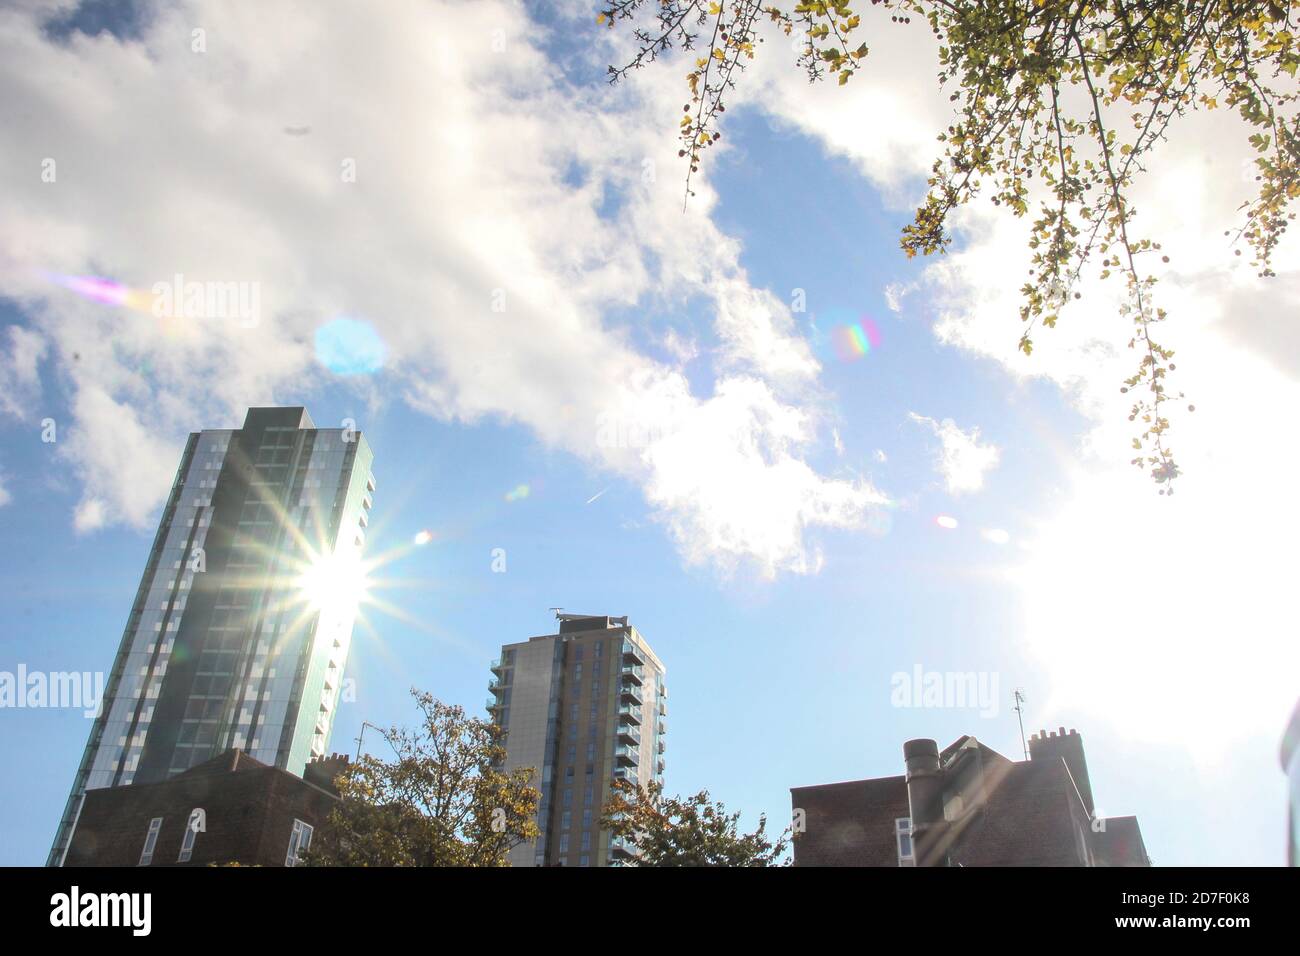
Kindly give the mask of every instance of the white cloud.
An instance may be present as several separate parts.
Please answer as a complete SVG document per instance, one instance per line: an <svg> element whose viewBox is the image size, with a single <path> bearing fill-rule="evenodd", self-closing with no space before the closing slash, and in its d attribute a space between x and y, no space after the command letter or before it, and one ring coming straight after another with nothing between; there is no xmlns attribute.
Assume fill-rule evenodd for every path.
<svg viewBox="0 0 1300 956"><path fill-rule="evenodd" d="M12 496L5 485L4 477L0 474L0 508L8 504L12 501Z"/></svg>
<svg viewBox="0 0 1300 956"><path fill-rule="evenodd" d="M790 309L769 291L752 288L743 275L738 275L719 285L716 296L718 309L716 328L724 344L723 359L727 366L753 371L767 379L778 383L798 385L814 380L821 367L813 357L806 340L795 333L795 324Z"/></svg>
<svg viewBox="0 0 1300 956"><path fill-rule="evenodd" d="M83 478L74 524L83 531L120 521L145 525L165 493L186 431L237 424L248 404L309 401L322 372L312 356L313 329L340 313L372 322L390 353L381 379L356 383L362 394L401 394L417 409L449 420L520 422L545 441L637 482L689 561L753 562L765 572L815 570L817 527L856 527L879 494L867 485L819 476L800 457L820 411L818 368L783 301L750 283L739 263L740 247L709 220L716 199L704 177L684 215L678 176L646 176L646 169L679 170L672 136L679 79L654 70L613 92L601 82L574 88L530 41L526 6L509 0L386 3L383 18L356 6L285 2L273 14L215 0L191 0L158 10L140 43L121 43L106 33L53 44L27 9L0 11L0 122L7 132L0 144L0 288L37 316L76 420L60 432L60 451ZM188 279L259 282L262 320L253 328L211 320L161 326L150 315L88 303L39 279L38 271L104 275L143 290L182 271ZM695 396L680 369L644 355L601 319L613 308L673 308L692 296L711 300L719 348L712 393ZM639 428L641 442L592 441L608 421ZM738 509L737 489L765 488L763 506ZM195 23L206 28L207 53L193 53L185 41ZM57 160L57 182L39 180L44 157ZM311 126L310 136L285 136L284 126ZM355 163L356 182L343 181L343 163ZM601 215L611 193L622 201Z"/></svg>
<svg viewBox="0 0 1300 956"><path fill-rule="evenodd" d="M982 444L979 440L980 432L978 427L971 428L968 432L964 431L951 419L939 421L911 412L908 416L915 422L928 426L939 439L941 447L935 461L935 468L943 478L948 492L954 494L977 491L983 487L985 474L998 464L1000 452L993 444Z"/></svg>
<svg viewBox="0 0 1300 956"><path fill-rule="evenodd" d="M653 444L645 455L653 471L646 494L661 509L670 531L692 563L716 559L725 569L752 560L767 577L782 569L807 574L821 568L820 552L802 546L803 529L809 525L849 528L862 526L869 507L886 504L886 498L865 482L830 481L819 476L794 453L812 438L807 415L779 402L763 382L737 378L721 382L714 397L696 408L680 427ZM796 508L771 509L771 502L799 502ZM689 468L686 463L708 459L709 468ZM764 520L753 520L758 513L765 513Z"/></svg>
<svg viewBox="0 0 1300 956"><path fill-rule="evenodd" d="M904 283L893 282L886 285L883 292L888 308L895 313L902 313L902 300L908 295L916 290L919 285L915 282Z"/></svg>
<svg viewBox="0 0 1300 956"><path fill-rule="evenodd" d="M4 337L8 340L0 354L0 409L6 414L21 420L32 419L32 405L40 395L39 364L47 352L47 342L38 332L15 325L4 328Z"/></svg>
<svg viewBox="0 0 1300 956"><path fill-rule="evenodd" d="M697 341L693 338L687 338L670 327L665 334L662 341L663 349L680 365L684 365L692 361L699 356L699 349Z"/></svg>

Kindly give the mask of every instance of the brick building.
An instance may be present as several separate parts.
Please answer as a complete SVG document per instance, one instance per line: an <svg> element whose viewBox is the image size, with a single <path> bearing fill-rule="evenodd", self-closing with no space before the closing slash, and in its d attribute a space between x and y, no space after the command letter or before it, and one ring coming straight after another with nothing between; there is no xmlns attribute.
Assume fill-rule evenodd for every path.
<svg viewBox="0 0 1300 956"><path fill-rule="evenodd" d="M791 789L792 805L803 830L794 841L794 864L807 866L1150 866L1136 817L1097 817L1081 737L1060 727L1059 733L1042 732L1030 739L1030 759L1013 762L970 736L963 736L941 752L933 740L912 740L903 745L906 771L903 775Z"/></svg>
<svg viewBox="0 0 1300 956"><path fill-rule="evenodd" d="M339 801L332 782L347 765L348 757L339 755L312 760L302 777L257 761L240 750L230 750L164 781L90 790L78 815L64 866L204 865L237 862L243 865L292 866L297 854L308 847L313 833Z"/></svg>

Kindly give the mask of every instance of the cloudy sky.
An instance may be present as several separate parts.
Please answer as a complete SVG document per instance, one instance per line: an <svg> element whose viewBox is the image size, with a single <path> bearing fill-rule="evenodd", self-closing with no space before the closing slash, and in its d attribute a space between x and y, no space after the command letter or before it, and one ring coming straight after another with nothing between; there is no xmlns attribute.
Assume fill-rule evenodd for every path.
<svg viewBox="0 0 1300 956"><path fill-rule="evenodd" d="M962 210L951 255L909 263L897 248L949 114L928 32L875 23L870 68L845 88L806 84L784 39L773 38L744 79L685 210L675 131L685 92L677 60L609 87L604 67L626 57L626 32L596 29L592 4L554 0L355 4L16 0L0 15L0 516L1 670L108 670L188 431L237 427L250 404L305 404L320 426L356 419L376 453L375 551L402 551L376 582L394 613L368 608L349 665L359 696L340 710L333 749L350 750L359 724L405 721L410 683L477 710L499 645L552 630L547 607L630 616L669 667L669 789L708 789L732 806L785 821L790 787L899 773L903 739L972 734L1011 757L1020 751L1011 690L1025 688L1027 728L1076 726L1085 737L1098 805L1108 815L1137 814L1156 863L1281 863L1285 788L1275 753L1300 683L1292 597L1300 516L1288 490L1300 462L1293 436L1300 395L1295 244L1281 248L1273 281L1258 280L1223 237L1250 185L1232 116L1194 117L1170 138L1135 196L1143 225L1171 257L1157 286L1189 411L1177 409L1172 443L1185 474L1167 499L1132 465L1124 379L1133 366L1115 287L1094 286L1021 356L1017 293L1028 268L1024 225L981 205ZM0 711L2 863L42 861L89 729L79 711ZM999 707L901 708L891 705L891 674L917 668L995 675ZM176 278L256 288L255 317L160 319L133 301ZM77 291L67 277L105 277L139 294L122 306ZM367 363L339 361L339 322L366 332Z"/></svg>

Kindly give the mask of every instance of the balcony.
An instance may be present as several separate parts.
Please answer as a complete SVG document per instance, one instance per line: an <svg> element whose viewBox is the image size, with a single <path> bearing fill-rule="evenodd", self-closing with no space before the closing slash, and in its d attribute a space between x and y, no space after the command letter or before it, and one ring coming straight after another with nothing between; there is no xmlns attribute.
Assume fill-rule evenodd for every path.
<svg viewBox="0 0 1300 956"><path fill-rule="evenodd" d="M615 859L630 859L635 858L637 854L633 844L627 838L621 837L616 837L611 840L610 847L611 856Z"/></svg>
<svg viewBox="0 0 1300 956"><path fill-rule="evenodd" d="M661 736L666 734L666 721L661 718L657 724L657 734Z"/></svg>
<svg viewBox="0 0 1300 956"><path fill-rule="evenodd" d="M643 683L644 669L641 665L629 664L625 664L621 670L621 676L625 682L632 682L638 685Z"/></svg>
<svg viewBox="0 0 1300 956"><path fill-rule="evenodd" d="M640 725L642 721L642 712L640 707L632 704L626 704L619 707L618 712L618 718L620 723L627 723L636 725Z"/></svg>
<svg viewBox="0 0 1300 956"><path fill-rule="evenodd" d="M635 746L639 746L641 739L640 733L633 727L629 725L619 726L617 733L618 739L622 742Z"/></svg>
<svg viewBox="0 0 1300 956"><path fill-rule="evenodd" d="M639 775L638 770L634 767L622 767L614 769L613 776L614 780L625 780L634 785L638 784L639 780Z"/></svg>
<svg viewBox="0 0 1300 956"><path fill-rule="evenodd" d="M502 668L502 662L500 658L493 660L490 665L490 670L495 674L500 676Z"/></svg>
<svg viewBox="0 0 1300 956"><path fill-rule="evenodd" d="M665 768L665 762L663 758L659 758L656 763L656 773L659 775L663 775Z"/></svg>
<svg viewBox="0 0 1300 956"><path fill-rule="evenodd" d="M645 663L644 657L641 650L635 644L630 641L624 640L622 647L622 651L625 662L630 664L641 665Z"/></svg>
<svg viewBox="0 0 1300 956"><path fill-rule="evenodd" d="M632 767L636 767L639 762L639 748L634 745L625 745L621 744L615 747L614 754L616 762L619 766Z"/></svg>
<svg viewBox="0 0 1300 956"><path fill-rule="evenodd" d="M666 749L666 745L664 740L660 739L657 744L657 753L662 755Z"/></svg>
<svg viewBox="0 0 1300 956"><path fill-rule="evenodd" d="M501 678L494 677L489 680L488 687L489 691L494 694L498 694L505 688L506 684Z"/></svg>
<svg viewBox="0 0 1300 956"><path fill-rule="evenodd" d="M501 702L494 696L488 698L485 705L486 708L490 713L501 709Z"/></svg>
<svg viewBox="0 0 1300 956"><path fill-rule="evenodd" d="M642 702L642 697L640 687L629 683L624 683L620 688L620 699L623 704L631 703L639 706Z"/></svg>

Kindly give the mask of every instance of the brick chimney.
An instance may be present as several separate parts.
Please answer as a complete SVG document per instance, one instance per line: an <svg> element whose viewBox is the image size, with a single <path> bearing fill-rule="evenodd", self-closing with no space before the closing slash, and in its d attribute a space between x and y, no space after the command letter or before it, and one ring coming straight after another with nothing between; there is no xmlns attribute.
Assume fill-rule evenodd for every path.
<svg viewBox="0 0 1300 956"><path fill-rule="evenodd" d="M327 757L323 756L312 758L305 767L303 777L305 781L330 792L337 794L335 782L338 776L348 769L350 762L350 757L346 754L333 753Z"/></svg>
<svg viewBox="0 0 1300 956"><path fill-rule="evenodd" d="M943 866L947 826L944 815L943 796L943 779L940 769L938 743L932 739L915 739L904 742L903 748L906 770L906 782L912 831L913 849L917 866Z"/></svg>
<svg viewBox="0 0 1300 956"><path fill-rule="evenodd" d="M1072 729L1067 733L1064 727L1060 727L1059 732L1055 731L1050 734L1044 730L1030 737L1029 744L1030 759L1035 762L1063 759L1071 774L1089 816L1094 815L1094 805L1082 739L1076 730Z"/></svg>

